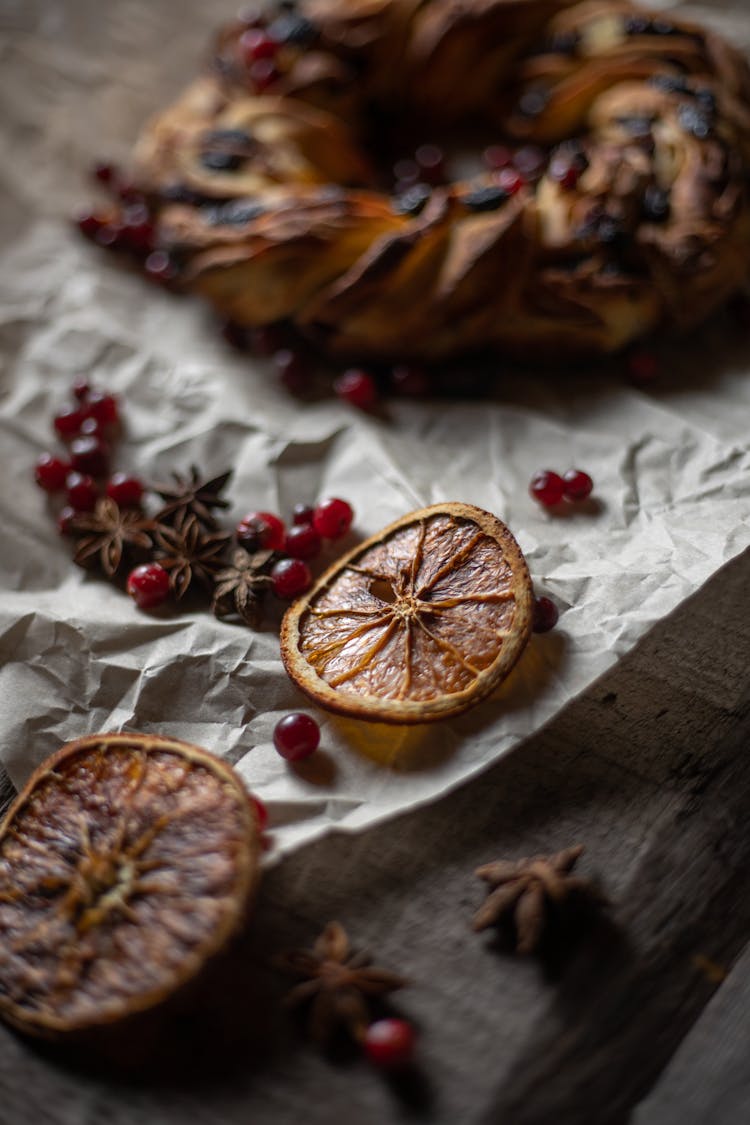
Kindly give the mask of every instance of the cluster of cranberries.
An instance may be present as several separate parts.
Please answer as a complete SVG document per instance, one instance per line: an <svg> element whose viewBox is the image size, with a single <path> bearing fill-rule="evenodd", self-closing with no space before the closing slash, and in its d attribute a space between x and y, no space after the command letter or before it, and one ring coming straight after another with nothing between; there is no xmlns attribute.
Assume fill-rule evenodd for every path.
<svg viewBox="0 0 750 1125"><path fill-rule="evenodd" d="M555 507L563 501L574 502L580 502L586 500L590 495L593 489L593 481L589 475L581 470L573 468L565 472L562 476L551 470L541 470L532 477L529 488L531 496L540 504L545 507Z"/></svg>

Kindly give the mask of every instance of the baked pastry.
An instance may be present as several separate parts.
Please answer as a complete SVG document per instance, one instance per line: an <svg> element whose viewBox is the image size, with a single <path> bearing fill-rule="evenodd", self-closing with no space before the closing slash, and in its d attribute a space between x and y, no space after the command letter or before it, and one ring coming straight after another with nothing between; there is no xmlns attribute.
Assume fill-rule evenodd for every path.
<svg viewBox="0 0 750 1125"><path fill-rule="evenodd" d="M227 318L251 327L284 319L334 357L433 361L477 349L553 356L612 352L663 325L693 326L745 282L750 254L750 70L743 57L717 35L671 14L645 12L622 0L302 0L227 26L218 37L211 70L147 126L135 149L136 181L155 211L158 243L171 254L182 286L206 295ZM506 145L508 167L470 171L436 187L418 183L396 194L384 173L391 153L438 135L463 166L477 135Z"/></svg>

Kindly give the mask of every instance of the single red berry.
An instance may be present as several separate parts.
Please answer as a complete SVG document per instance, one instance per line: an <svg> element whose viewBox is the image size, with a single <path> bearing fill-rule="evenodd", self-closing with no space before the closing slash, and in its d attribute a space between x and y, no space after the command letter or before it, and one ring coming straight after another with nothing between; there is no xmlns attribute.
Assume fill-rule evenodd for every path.
<svg viewBox="0 0 750 1125"><path fill-rule="evenodd" d="M310 524L299 524L291 527L286 534L283 546L284 553L292 558L307 560L316 557L320 552L322 545L322 539L317 530Z"/></svg>
<svg viewBox="0 0 750 1125"><path fill-rule="evenodd" d="M154 228L148 208L143 204L138 203L128 206L124 210L122 218L122 233L124 241L131 250L138 254L146 255L153 249L154 233Z"/></svg>
<svg viewBox="0 0 750 1125"><path fill-rule="evenodd" d="M66 505L59 511L57 519L57 524L58 530L61 535L67 535L71 533L71 521L79 514L72 506Z"/></svg>
<svg viewBox="0 0 750 1125"><path fill-rule="evenodd" d="M577 469L569 469L563 474L564 488L564 497L569 500L574 501L579 501L584 500L589 497L593 489L593 481L589 474Z"/></svg>
<svg viewBox="0 0 750 1125"><path fill-rule="evenodd" d="M413 1026L405 1020L393 1018L386 1018L375 1022L368 1027L363 1042L364 1051L370 1062L379 1067L386 1069L398 1068L408 1065L413 1059L416 1038Z"/></svg>
<svg viewBox="0 0 750 1125"><path fill-rule="evenodd" d="M545 507L553 507L563 499L565 485L563 479L556 473L550 470L542 470L533 476L529 488L531 496Z"/></svg>
<svg viewBox="0 0 750 1125"><path fill-rule="evenodd" d="M249 69L249 76L257 93L262 93L276 82L279 77L279 73L272 58L263 58L253 62Z"/></svg>
<svg viewBox="0 0 750 1125"><path fill-rule="evenodd" d="M339 398L364 411L372 410L377 402L378 396L377 387L373 378L366 371L356 368L350 368L333 381L334 391Z"/></svg>
<svg viewBox="0 0 750 1125"><path fill-rule="evenodd" d="M515 195L519 191L525 186L525 179L519 172L512 168L504 168L497 173L494 178L498 186L509 196Z"/></svg>
<svg viewBox="0 0 750 1125"><path fill-rule="evenodd" d="M49 453L45 453L38 458L35 468L35 480L38 486L45 491L54 492L62 490L66 484L66 479L71 466L65 461Z"/></svg>
<svg viewBox="0 0 750 1125"><path fill-rule="evenodd" d="M283 558L273 566L270 572L274 594L281 599L288 600L295 598L309 589L313 581L311 571L305 562L298 558Z"/></svg>
<svg viewBox="0 0 750 1125"><path fill-rule="evenodd" d="M443 150L435 144L423 144L416 149L415 158L419 171L418 179L433 186L443 183L445 178L445 156Z"/></svg>
<svg viewBox="0 0 750 1125"><path fill-rule="evenodd" d="M408 397L422 397L430 393L430 380L425 369L418 365L404 364L395 366L391 372L391 382L394 392L400 395Z"/></svg>
<svg viewBox="0 0 750 1125"><path fill-rule="evenodd" d="M513 154L511 149L507 146L498 144L489 146L485 148L482 154L482 158L485 165L489 170L495 171L499 171L510 166L513 159Z"/></svg>
<svg viewBox="0 0 750 1125"><path fill-rule="evenodd" d="M310 372L301 353L285 347L275 352L273 356L273 362L277 372L279 381L288 392L295 395L303 394L309 390L310 380Z"/></svg>
<svg viewBox="0 0 750 1125"><path fill-rule="evenodd" d="M313 523L314 509L311 505L301 504L296 504L293 510L293 517L292 521L294 525L304 525Z"/></svg>
<svg viewBox="0 0 750 1125"><path fill-rule="evenodd" d="M118 179L118 169L114 163L102 161L96 161L92 167L92 177L104 186L110 186Z"/></svg>
<svg viewBox="0 0 750 1125"><path fill-rule="evenodd" d="M628 360L628 366L630 381L636 385L648 385L656 381L660 373L660 365L657 357L653 352L646 350L637 350L630 353Z"/></svg>
<svg viewBox="0 0 750 1125"><path fill-rule="evenodd" d="M126 588L128 594L132 597L139 608L146 609L158 606L167 600L170 590L169 574L159 563L146 563L135 568L128 576Z"/></svg>
<svg viewBox="0 0 750 1125"><path fill-rule="evenodd" d="M259 832L263 832L267 828L269 817L268 811L266 805L258 797L251 793L248 794L251 805L255 812Z"/></svg>
<svg viewBox="0 0 750 1125"><path fill-rule="evenodd" d="M320 731L318 724L308 715L304 713L293 713L284 717L276 726L273 733L273 741L278 754L289 761L300 761L312 755L319 745Z"/></svg>
<svg viewBox="0 0 750 1125"><path fill-rule="evenodd" d="M92 390L86 405L86 412L87 416L95 418L101 425L107 427L117 425L119 418L118 403L115 396L99 390Z"/></svg>
<svg viewBox="0 0 750 1125"><path fill-rule="evenodd" d="M70 444L71 464L75 471L95 477L105 476L109 471L109 449L105 442L95 436L82 436L74 439Z"/></svg>
<svg viewBox="0 0 750 1125"><path fill-rule="evenodd" d="M244 516L237 526L235 533L238 543L250 551L261 549L280 550L284 542L285 530L284 522L275 514L263 511L253 511Z"/></svg>
<svg viewBox="0 0 750 1125"><path fill-rule="evenodd" d="M533 613L533 623L532 628L535 633L544 633L549 631L556 625L559 618L559 612L557 607L551 599L545 596L542 596L535 599Z"/></svg>
<svg viewBox="0 0 750 1125"><path fill-rule="evenodd" d="M167 252L163 250L154 250L146 257L143 268L150 279L160 283L167 283L171 281L176 277L177 271L174 263Z"/></svg>
<svg viewBox="0 0 750 1125"><path fill-rule="evenodd" d="M71 389L73 395L77 401L82 403L86 401L92 389L91 385L87 379L80 377L74 381Z"/></svg>
<svg viewBox="0 0 750 1125"><path fill-rule="evenodd" d="M123 472L116 472L110 479L106 487L106 494L117 503L120 508L138 508L142 500L144 487L140 479L128 475Z"/></svg>
<svg viewBox="0 0 750 1125"><path fill-rule="evenodd" d="M77 511L90 511L94 509L100 492L94 480L91 476L75 471L71 471L66 478L67 497L69 505Z"/></svg>
<svg viewBox="0 0 750 1125"><path fill-rule="evenodd" d="M337 498L327 498L316 506L313 517L313 526L323 538L334 540L342 538L350 529L354 517L353 509L345 500Z"/></svg>
<svg viewBox="0 0 750 1125"><path fill-rule="evenodd" d="M81 424L80 431L80 436L104 438L106 429L95 417L86 417Z"/></svg>
<svg viewBox="0 0 750 1125"><path fill-rule="evenodd" d="M265 31L259 28L250 28L239 37L238 46L243 60L248 67L257 60L266 59L273 59L279 50L279 43Z"/></svg>
<svg viewBox="0 0 750 1125"><path fill-rule="evenodd" d="M103 213L88 209L77 212L74 216L74 221L80 232L88 239L95 240L100 231L109 223L109 216L105 216Z"/></svg>
<svg viewBox="0 0 750 1125"><path fill-rule="evenodd" d="M86 410L78 407L69 406L64 408L55 415L53 419L53 426L58 436L65 441L69 441L80 433L81 425L86 417Z"/></svg>

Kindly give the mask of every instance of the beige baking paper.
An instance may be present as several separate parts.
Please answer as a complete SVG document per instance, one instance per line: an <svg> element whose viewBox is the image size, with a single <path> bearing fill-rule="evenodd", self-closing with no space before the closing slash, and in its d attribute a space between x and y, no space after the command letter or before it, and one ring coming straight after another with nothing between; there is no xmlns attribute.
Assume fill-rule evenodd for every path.
<svg viewBox="0 0 750 1125"><path fill-rule="evenodd" d="M368 417L332 401L301 407L275 388L267 364L234 355L225 347L203 305L165 294L79 239L67 220L72 205L93 196L85 172L94 157L124 158L141 122L195 73L213 25L232 12L232 4L73 0L0 0L1 212L0 339L3 361L0 407L0 755L16 785L67 739L102 730L158 731L199 743L234 762L246 782L270 807L276 856L333 829L354 831L444 794L519 745L636 643L646 631L750 543L750 340L722 316L693 339L668 352L667 376L653 393L636 392L606 365L580 376L507 370L495 401L391 401L387 419ZM350 499L362 537L413 508L444 500L470 501L497 513L513 530L525 552L538 590L552 596L563 610L558 630L534 639L517 670L494 698L458 720L412 730L371 726L321 714L322 751L296 770L272 749L273 725L292 709L312 710L285 677L273 628L254 633L200 612L148 617L117 590L78 571L31 476L36 456L53 446L50 421L74 377L90 376L121 395L127 426L117 465L157 478L196 462L211 474L233 467L231 521L253 508L289 512L294 503L333 494ZM526 489L533 471L545 467L584 467L596 481L596 504L550 516L532 502ZM750 45L750 14L738 3L689 10Z"/></svg>

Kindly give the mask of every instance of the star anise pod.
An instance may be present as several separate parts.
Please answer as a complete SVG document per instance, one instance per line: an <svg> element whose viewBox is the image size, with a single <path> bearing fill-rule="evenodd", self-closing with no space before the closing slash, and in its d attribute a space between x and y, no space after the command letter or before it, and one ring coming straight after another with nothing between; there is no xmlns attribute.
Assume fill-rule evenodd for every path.
<svg viewBox="0 0 750 1125"><path fill-rule="evenodd" d="M371 1019L367 1004L369 998L388 994L406 985L407 981L399 975L371 965L371 957L367 952L352 953L347 933L338 922L329 922L310 950L295 950L279 955L274 962L280 969L302 979L288 994L285 1002L288 1007L310 1001L309 1026L310 1037L322 1045L329 1044L337 1030L344 1029L357 1041L361 1040Z"/></svg>
<svg viewBox="0 0 750 1125"><path fill-rule="evenodd" d="M190 514L194 516L204 527L214 529L218 524L212 513L212 508L226 509L230 503L219 496L231 477L231 470L208 480L203 480L197 467L192 465L189 476L173 473L175 484L159 483L150 486L167 503L155 516L158 522L172 526L180 526Z"/></svg>
<svg viewBox="0 0 750 1125"><path fill-rule="evenodd" d="M139 509L122 509L112 498L104 497L98 500L93 512L80 513L71 518L68 527L72 534L79 537L73 560L82 567L99 564L107 577L113 577L118 570L125 555L129 553L148 552L153 547L151 534L156 526L155 521L147 518Z"/></svg>
<svg viewBox="0 0 750 1125"><path fill-rule="evenodd" d="M222 555L231 537L229 533L206 531L195 516L189 515L182 523L174 527L158 524L155 531L155 557L163 568L169 572L171 590L179 600L184 596L195 580L210 589L214 581L214 577L224 566Z"/></svg>
<svg viewBox="0 0 750 1125"><path fill-rule="evenodd" d="M267 573L276 552L270 550L260 550L251 554L243 549L236 549L232 556L232 564L215 575L215 585L212 603L212 610L217 617L238 616L250 627L257 627L260 621L261 604L264 593L271 580Z"/></svg>
<svg viewBox="0 0 750 1125"><path fill-rule="evenodd" d="M491 889L486 899L473 918L473 930L478 931L505 920L510 921L515 929L517 953L530 954L539 949L551 913L562 906L573 894L582 894L598 902L605 902L604 897L590 881L569 874L584 850L583 845L575 845L550 856L531 856L514 862L502 860L479 867L474 873L489 884Z"/></svg>

